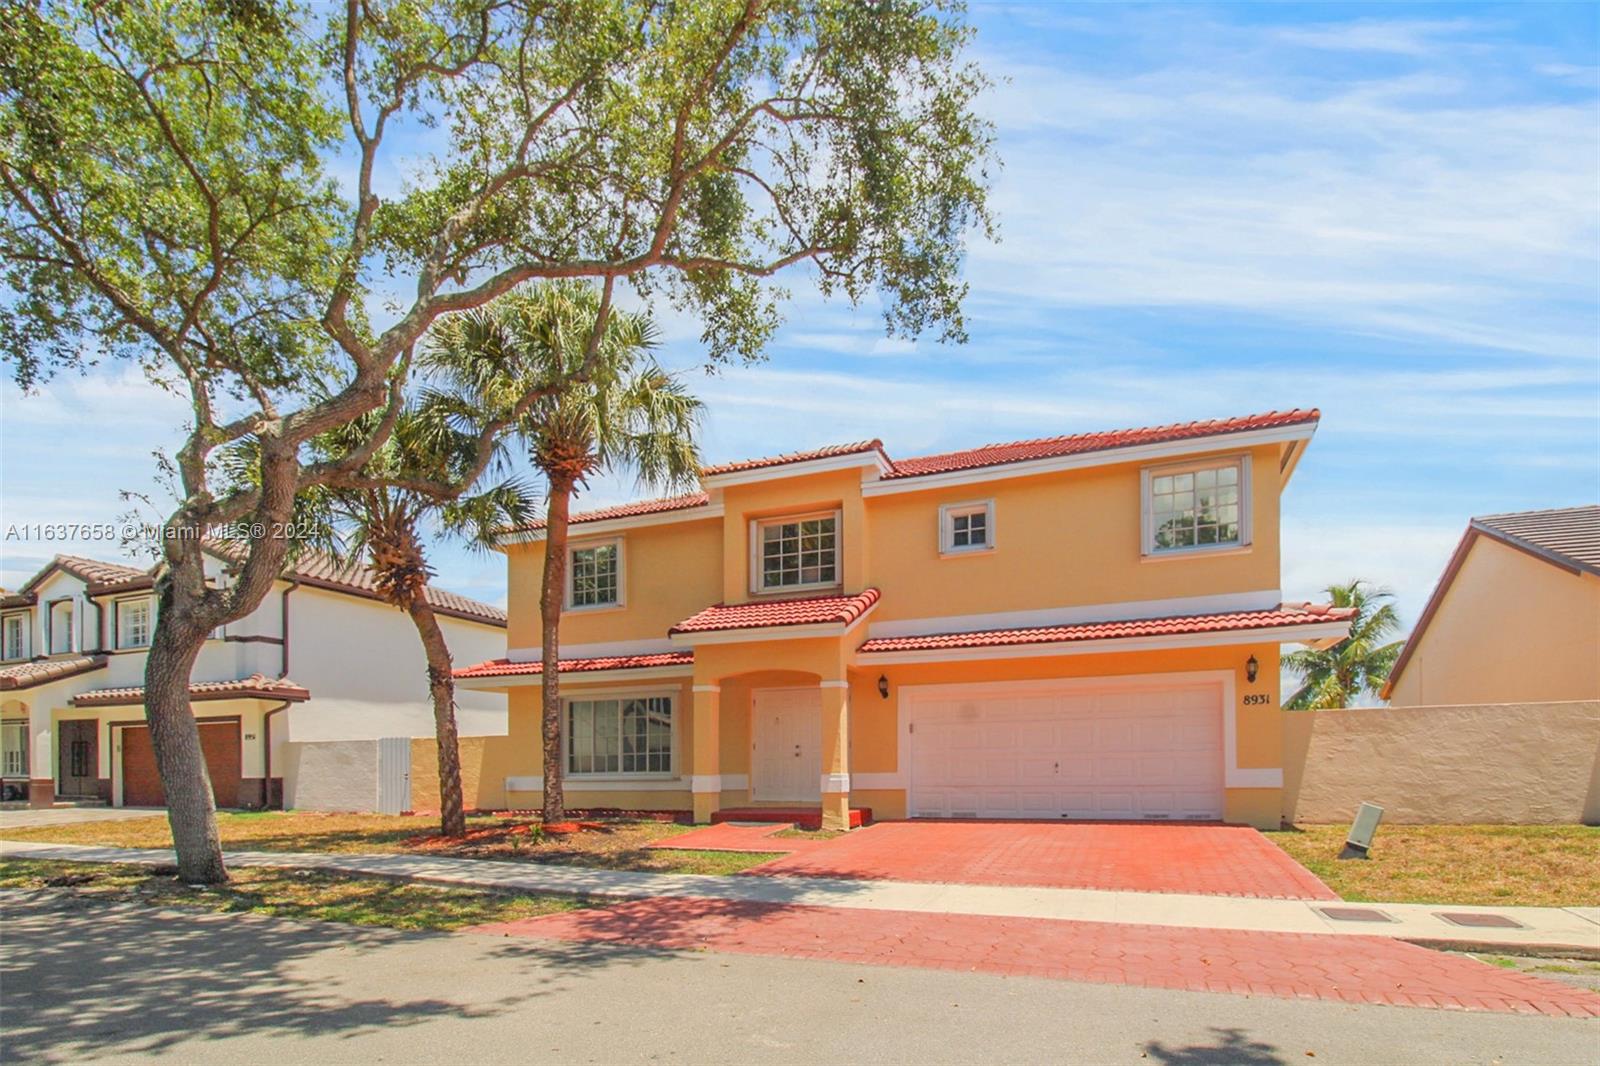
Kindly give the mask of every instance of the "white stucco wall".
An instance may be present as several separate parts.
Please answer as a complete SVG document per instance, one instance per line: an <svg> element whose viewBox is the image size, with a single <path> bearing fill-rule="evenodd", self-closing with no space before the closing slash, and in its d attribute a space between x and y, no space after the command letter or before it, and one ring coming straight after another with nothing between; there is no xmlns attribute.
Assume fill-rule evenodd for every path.
<svg viewBox="0 0 1600 1066"><path fill-rule="evenodd" d="M378 793L378 743L375 739L319 743L299 743L287 745L284 758L284 807L306 810L344 811L371 811L376 808Z"/></svg>

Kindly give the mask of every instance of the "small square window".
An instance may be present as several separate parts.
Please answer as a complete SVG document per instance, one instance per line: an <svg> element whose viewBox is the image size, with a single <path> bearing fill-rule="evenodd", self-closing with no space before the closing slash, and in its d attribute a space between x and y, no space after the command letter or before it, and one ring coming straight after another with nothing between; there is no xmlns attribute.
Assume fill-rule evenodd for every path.
<svg viewBox="0 0 1600 1066"><path fill-rule="evenodd" d="M765 591L835 586L839 583L838 538L839 517L837 513L798 517L757 523L754 591Z"/></svg>
<svg viewBox="0 0 1600 1066"><path fill-rule="evenodd" d="M118 601L115 608L117 624L117 648L122 649L144 647L149 645L151 640L152 618L151 601L147 599Z"/></svg>
<svg viewBox="0 0 1600 1066"><path fill-rule="evenodd" d="M989 550L994 547L994 502L990 500L972 503L946 505L940 508L940 551L944 554L956 554Z"/></svg>
<svg viewBox="0 0 1600 1066"><path fill-rule="evenodd" d="M569 564L567 606L573 608L600 607L621 605L622 598L621 540L612 540L601 543L576 546L569 549Z"/></svg>

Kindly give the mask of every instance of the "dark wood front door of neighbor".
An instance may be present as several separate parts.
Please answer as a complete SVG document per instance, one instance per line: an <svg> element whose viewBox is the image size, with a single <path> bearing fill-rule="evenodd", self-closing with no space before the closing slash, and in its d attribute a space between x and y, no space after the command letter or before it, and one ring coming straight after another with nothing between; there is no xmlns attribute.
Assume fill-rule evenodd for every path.
<svg viewBox="0 0 1600 1066"><path fill-rule="evenodd" d="M59 796L76 798L98 798L98 736L99 722L95 720L67 720L59 723Z"/></svg>

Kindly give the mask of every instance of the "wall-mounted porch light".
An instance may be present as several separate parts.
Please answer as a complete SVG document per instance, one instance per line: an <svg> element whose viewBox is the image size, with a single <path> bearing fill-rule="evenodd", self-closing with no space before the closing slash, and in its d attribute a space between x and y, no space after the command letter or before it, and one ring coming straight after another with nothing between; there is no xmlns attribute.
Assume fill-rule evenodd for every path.
<svg viewBox="0 0 1600 1066"><path fill-rule="evenodd" d="M1247 681L1252 684L1256 682L1259 669L1259 663L1255 656L1251 654L1246 663L1246 671Z"/></svg>
<svg viewBox="0 0 1600 1066"><path fill-rule="evenodd" d="M881 698L887 699L889 695L889 683L885 675L880 674L877 684L877 688Z"/></svg>

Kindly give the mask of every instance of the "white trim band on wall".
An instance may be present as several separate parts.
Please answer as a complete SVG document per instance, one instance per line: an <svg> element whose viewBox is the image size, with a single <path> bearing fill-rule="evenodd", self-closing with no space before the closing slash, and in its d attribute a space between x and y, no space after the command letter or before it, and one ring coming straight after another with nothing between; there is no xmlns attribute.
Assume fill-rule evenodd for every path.
<svg viewBox="0 0 1600 1066"><path fill-rule="evenodd" d="M825 794L834 793L846 793L850 791L850 776L847 772L842 774L822 774L820 780L821 792Z"/></svg>
<svg viewBox="0 0 1600 1066"><path fill-rule="evenodd" d="M824 689L848 689L851 683L847 680L824 680L819 683L819 688Z"/></svg>
<svg viewBox="0 0 1600 1066"><path fill-rule="evenodd" d="M690 779L690 790L694 793L720 793L723 788L723 780L722 775L692 775Z"/></svg>
<svg viewBox="0 0 1600 1066"><path fill-rule="evenodd" d="M721 689L719 684L697 684L692 686L692 691L696 693L720 693Z"/></svg>

